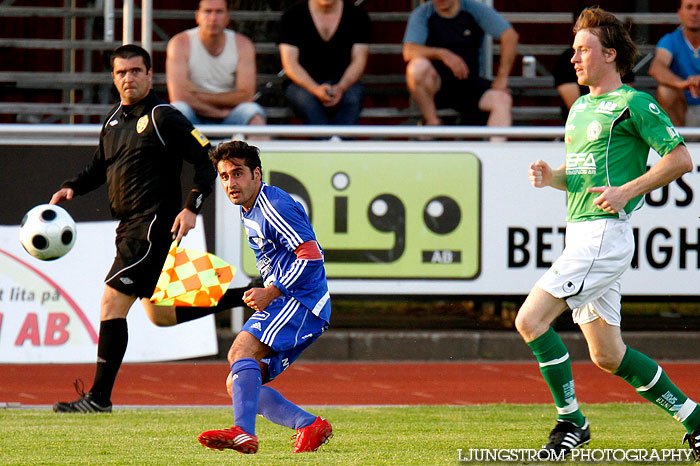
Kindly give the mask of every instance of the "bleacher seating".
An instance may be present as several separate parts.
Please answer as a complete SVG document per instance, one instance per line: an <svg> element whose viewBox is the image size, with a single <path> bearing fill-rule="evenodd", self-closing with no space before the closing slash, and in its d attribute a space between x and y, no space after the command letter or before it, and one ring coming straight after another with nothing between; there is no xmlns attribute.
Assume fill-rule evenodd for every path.
<svg viewBox="0 0 700 466"><path fill-rule="evenodd" d="M0 37L0 58L15 67L14 71L8 66L0 74L0 122L99 122L115 100L104 56L121 42L101 40L102 9L99 1L82 0L77 8L9 6L0 6L0 27L0 34L9 37ZM411 104L405 85L403 61L401 57L401 41L406 21L415 2L402 2L403 11L385 11L396 6L397 2L366 0L363 6L369 11L373 26L374 43L370 47L370 60L363 80L367 89L366 104L361 116L361 124L415 124L420 118L420 112ZM538 76L534 78L519 77L521 70L518 58L511 81L514 99L514 124L561 124L558 101L548 69L554 57L569 46L571 12L511 12L500 8L521 34L520 56L533 54L538 60ZM283 4L273 11L267 2L241 1L241 10L231 11L238 30L253 38L258 55L258 79L259 101L266 109L271 123L294 121L282 95L279 57L274 38L275 25L280 17ZM153 49L154 65L154 87L165 97L164 53L168 37L194 24L190 1L180 9L173 9L179 2L171 1L161 8L155 0ZM622 13L621 17L635 24L673 25L677 23L676 13ZM636 86L653 89L653 80L641 75ZM530 38L543 35L559 44L535 43ZM640 50L647 55L653 50L653 45L643 45ZM117 30L121 28L121 11L116 10ZM442 111L442 117L456 117L456 112ZM496 58L500 51L497 44L491 48ZM16 58L19 54L30 55L22 60ZM137 11L136 32L140 16ZM31 64L31 56L37 56L35 62Z"/></svg>

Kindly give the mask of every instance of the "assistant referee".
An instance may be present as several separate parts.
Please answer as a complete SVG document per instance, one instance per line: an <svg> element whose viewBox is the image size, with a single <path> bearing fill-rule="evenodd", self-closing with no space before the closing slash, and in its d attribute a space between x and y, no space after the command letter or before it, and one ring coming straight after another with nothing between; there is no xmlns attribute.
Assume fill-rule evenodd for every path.
<svg viewBox="0 0 700 466"><path fill-rule="evenodd" d="M119 221L116 233L116 258L106 278L101 304L97 364L92 388L85 394L80 382L75 383L80 398L70 402L57 402L52 408L57 412L112 412L111 394L113 386L127 347L128 335L126 316L134 301L139 297L149 318L157 325L172 325L216 312L219 308L195 309L186 314L173 307L157 307L148 301L153 292L173 238L179 240L193 228L203 201L212 191L216 172L208 159L209 141L181 113L157 96L151 88L153 75L150 54L137 45L123 45L112 52L111 61L113 82L120 96L120 103L112 109L103 124L99 139L99 145L91 162L74 178L64 183L49 202L55 204L89 192L107 183L111 215ZM192 188L182 209L180 177L184 160L193 165L195 173Z"/></svg>

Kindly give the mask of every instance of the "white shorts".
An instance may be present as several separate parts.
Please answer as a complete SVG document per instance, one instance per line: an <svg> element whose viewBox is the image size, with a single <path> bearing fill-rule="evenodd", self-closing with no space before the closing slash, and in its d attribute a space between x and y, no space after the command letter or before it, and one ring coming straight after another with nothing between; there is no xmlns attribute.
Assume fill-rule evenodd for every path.
<svg viewBox="0 0 700 466"><path fill-rule="evenodd" d="M566 233L566 246L562 254L535 285L555 297L564 299L572 310L574 322L579 325L587 323L601 317L610 325L619 326L621 321L620 308L620 277L629 268L634 252L634 240L630 221L614 219L601 219L599 220L568 223Z"/></svg>

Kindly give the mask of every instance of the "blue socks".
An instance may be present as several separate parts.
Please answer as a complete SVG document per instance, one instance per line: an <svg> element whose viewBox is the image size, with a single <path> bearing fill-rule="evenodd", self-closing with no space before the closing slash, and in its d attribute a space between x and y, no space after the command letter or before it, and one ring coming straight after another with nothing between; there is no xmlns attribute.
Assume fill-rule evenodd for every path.
<svg viewBox="0 0 700 466"><path fill-rule="evenodd" d="M232 396L235 425L241 428L247 433L251 435L255 435L255 423L262 383L260 367L255 359L251 358L244 358L236 361L231 365L231 369L233 381L232 390Z"/></svg>
<svg viewBox="0 0 700 466"><path fill-rule="evenodd" d="M277 391L271 387L263 386L260 390L259 396L258 413L273 423L287 427L291 429L297 429L309 426L316 420L317 417L305 411L286 399Z"/></svg>
<svg viewBox="0 0 700 466"><path fill-rule="evenodd" d="M273 423L293 429L297 429L309 426L316 420L316 416L305 411L286 399L277 391L270 387L262 386L261 373L258 362L252 358L244 358L236 361L231 365L231 370L233 379L232 394L234 417L234 423L250 435L255 435L255 417L258 413Z"/></svg>

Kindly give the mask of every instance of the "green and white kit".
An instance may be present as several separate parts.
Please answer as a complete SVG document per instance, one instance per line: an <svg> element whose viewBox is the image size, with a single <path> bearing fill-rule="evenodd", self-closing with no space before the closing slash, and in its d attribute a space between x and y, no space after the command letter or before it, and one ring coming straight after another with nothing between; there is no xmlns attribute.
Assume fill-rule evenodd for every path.
<svg viewBox="0 0 700 466"><path fill-rule="evenodd" d="M663 157L684 140L652 97L624 85L614 91L595 97L584 94L572 106L566 125L566 172L568 211L567 220L566 247L561 255L537 283L538 287L557 297L565 299L572 310L574 322L584 324L601 317L610 325L620 326L620 278L629 266L634 249L632 230L628 220L631 213L643 205L643 195L631 199L622 211L615 213L604 212L592 203L601 193L587 193L587 187L619 186L644 174L647 169L647 160L650 146Z"/></svg>
<svg viewBox="0 0 700 466"><path fill-rule="evenodd" d="M650 95L624 85L614 91L594 97L589 94L580 97L571 108L566 124L565 138L566 146L566 174L568 198L568 222L586 221L603 217L624 218L642 205L643 196L634 197L625 207L623 211L615 214L604 212L593 205L593 201L600 193L588 193L586 188L598 186L619 186L644 174L647 169L647 160L650 146L662 157L684 141L665 113Z"/></svg>

